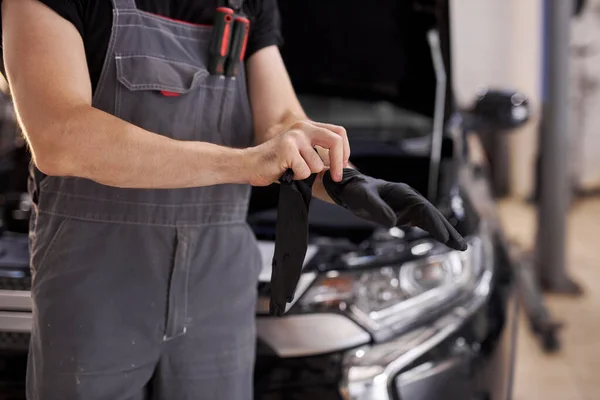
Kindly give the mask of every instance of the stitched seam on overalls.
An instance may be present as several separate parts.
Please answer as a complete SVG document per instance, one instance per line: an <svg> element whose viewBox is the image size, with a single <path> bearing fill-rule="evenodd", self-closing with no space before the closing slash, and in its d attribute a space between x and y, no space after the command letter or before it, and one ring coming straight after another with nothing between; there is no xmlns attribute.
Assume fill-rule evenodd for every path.
<svg viewBox="0 0 600 400"><path fill-rule="evenodd" d="M201 87L208 89L219 89L225 92L232 92L235 88L227 87L219 87L216 85L209 85L202 83L193 84L188 88L183 89L183 88L179 86L173 86L161 84L135 84L126 79L123 75L120 75L119 78L121 80L134 90L171 90L182 94L186 94L190 92L195 88Z"/></svg>
<svg viewBox="0 0 600 400"><path fill-rule="evenodd" d="M149 206L172 207L176 208L183 207L194 207L214 205L240 205L240 203L234 201L228 202L220 201L196 203L167 204L161 203L151 203L129 202L129 201L105 199L95 197L91 197L80 195L68 193L68 194L57 191L52 191L48 190L44 193L50 193L62 196L66 196L76 198L120 204L129 204L134 205Z"/></svg>
<svg viewBox="0 0 600 400"><path fill-rule="evenodd" d="M139 16L143 18L147 18L162 23L173 26L174 27L187 29L192 30L205 30L212 29L212 26L194 26L184 22L171 21L165 17L158 16L148 12L141 10L130 10L122 12L123 14Z"/></svg>
<svg viewBox="0 0 600 400"><path fill-rule="evenodd" d="M74 216L71 214L65 214L48 211L39 211L44 214L62 217L72 220L85 221L87 222L92 221L102 223L115 224L136 225L173 228L174 227L185 227L208 226L214 226L237 225L246 223L246 218L238 218L229 220L211 221L199 221L189 222L175 221L171 223L139 222L119 220L114 220L99 218L89 218ZM223 215L230 216L230 213L224 213Z"/></svg>
<svg viewBox="0 0 600 400"><path fill-rule="evenodd" d="M175 274L180 273L184 273L183 290L183 306L177 301L172 310L170 304L167 306L168 314L165 334L163 338L163 342L167 342L183 335L187 332L187 323L188 289L189 275L190 271L189 258L191 252L189 248L189 238L186 231L178 226L176 229L177 241L177 248L176 252L183 251L182 257L175 256L175 262L172 273L171 282L175 279ZM171 311L174 313L171 322L171 331L174 333L169 332L169 323ZM169 285L169 303L170 303L172 293L171 290L179 288L174 288Z"/></svg>
<svg viewBox="0 0 600 400"><path fill-rule="evenodd" d="M129 81L128 79L121 75L119 78L121 80L133 89L144 90L144 89L148 90L149 89L160 90L164 89L171 90L177 92L181 92L183 94L190 92L194 85L192 84L190 88L185 88L185 89L180 86L174 86L163 84L135 84Z"/></svg>
<svg viewBox="0 0 600 400"><path fill-rule="evenodd" d="M188 327L188 307L189 287L190 263L191 253L189 245L190 247L189 238L186 234L186 253L185 257L186 267L185 283L184 290L184 313L182 321L183 327L183 332L185 333Z"/></svg>
<svg viewBox="0 0 600 400"><path fill-rule="evenodd" d="M145 29L152 30L160 32L163 34L194 42L202 42L207 41L200 38L194 38L178 35L174 33L167 31L161 29L156 27L150 27L139 24L119 24L120 27L137 27Z"/></svg>
<svg viewBox="0 0 600 400"><path fill-rule="evenodd" d="M142 58L155 59L161 61L166 61L171 63L178 64L191 67L196 69L205 70L208 72L204 66L191 64L186 62L158 55L148 55L147 53L127 52L125 53L115 53L115 58L127 59L136 58Z"/></svg>

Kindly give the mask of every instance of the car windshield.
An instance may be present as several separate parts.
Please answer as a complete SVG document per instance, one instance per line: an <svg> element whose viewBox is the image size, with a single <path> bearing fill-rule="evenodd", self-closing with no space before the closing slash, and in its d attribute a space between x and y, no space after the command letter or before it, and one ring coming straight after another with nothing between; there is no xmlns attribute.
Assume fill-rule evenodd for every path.
<svg viewBox="0 0 600 400"><path fill-rule="evenodd" d="M432 133L433 122L431 118L406 110L386 101L367 101L315 95L304 95L299 96L300 101L308 116L314 121L325 122L342 126L346 128L351 139L360 139L364 138L385 140L394 139L403 139L428 136Z"/></svg>

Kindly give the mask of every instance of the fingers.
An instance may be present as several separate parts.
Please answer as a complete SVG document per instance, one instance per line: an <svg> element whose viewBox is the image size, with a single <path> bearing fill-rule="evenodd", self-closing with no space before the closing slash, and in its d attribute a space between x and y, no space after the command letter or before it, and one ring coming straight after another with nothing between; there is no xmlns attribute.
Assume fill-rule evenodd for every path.
<svg viewBox="0 0 600 400"><path fill-rule="evenodd" d="M286 147L286 152L291 160L290 163L290 167L294 172L294 180L302 180L307 178L313 173L320 173L325 167L322 160L319 155L312 146L307 136L298 130L297 130L287 132L286 137L287 146Z"/></svg>
<svg viewBox="0 0 600 400"><path fill-rule="evenodd" d="M342 181L343 169L348 163L350 152L350 147L345 129L336 125L317 123L310 121L299 121L292 126L291 129L285 132L286 152L287 156L283 157L287 159L288 166L294 170L294 180L305 179L312 173L320 173L325 167L323 161L317 152L314 151L314 147L317 146L328 150L329 166L332 179L337 182ZM296 158L296 152L302 160Z"/></svg>
<svg viewBox="0 0 600 400"><path fill-rule="evenodd" d="M308 122L303 121L295 124L294 129L303 132L309 140L312 148L316 145L329 150L330 168L333 180L337 182L341 181L342 177L342 173L344 166L344 138L328 129L320 127Z"/></svg>
<svg viewBox="0 0 600 400"><path fill-rule="evenodd" d="M290 167L294 173L294 180L303 180L308 178L312 173L311 169L302 156L298 152L298 156L293 159Z"/></svg>
<svg viewBox="0 0 600 400"><path fill-rule="evenodd" d="M449 235L449 239L446 243L447 246L456 250L463 251L467 250L468 246L466 241L444 217L443 221L447 228Z"/></svg>
<svg viewBox="0 0 600 400"><path fill-rule="evenodd" d="M381 193L384 197L390 206L396 210L399 221L410 221L414 225L430 233L435 239L451 248L462 251L466 250L467 244L463 238L443 215L439 210L408 185L402 184L394 184L392 191Z"/></svg>
<svg viewBox="0 0 600 400"><path fill-rule="evenodd" d="M333 132L338 135L342 138L343 148L343 159L344 167L347 167L349 162L350 154L351 151L346 129L340 126L330 124L315 122L311 122L316 126L327 129Z"/></svg>
<svg viewBox="0 0 600 400"><path fill-rule="evenodd" d="M325 167L324 163L318 153L311 147L309 143L305 142L299 146L299 150L301 155L310 169L312 173L320 173Z"/></svg>
<svg viewBox="0 0 600 400"><path fill-rule="evenodd" d="M420 227L427 231L438 241L453 249L461 251L465 251L468 247L466 242L463 238L443 215L443 214L432 205L430 206L424 207Z"/></svg>
<svg viewBox="0 0 600 400"><path fill-rule="evenodd" d="M309 177L312 173L311 168L302 155L300 149L307 146L307 144L302 142L302 139L299 134L290 134L287 138L287 147L286 152L289 154L285 157L288 161L288 165L293 171L294 173L293 180L303 180Z"/></svg>
<svg viewBox="0 0 600 400"><path fill-rule="evenodd" d="M417 226L425 230L431 234L436 240L443 244L447 243L449 239L449 235L448 230L444 222L445 219L434 206L423 206L420 211L421 214Z"/></svg>
<svg viewBox="0 0 600 400"><path fill-rule="evenodd" d="M341 181L344 164L343 142L341 137L324 128L315 128L308 134L312 145L317 145L329 150L330 168L333 180L337 182Z"/></svg>

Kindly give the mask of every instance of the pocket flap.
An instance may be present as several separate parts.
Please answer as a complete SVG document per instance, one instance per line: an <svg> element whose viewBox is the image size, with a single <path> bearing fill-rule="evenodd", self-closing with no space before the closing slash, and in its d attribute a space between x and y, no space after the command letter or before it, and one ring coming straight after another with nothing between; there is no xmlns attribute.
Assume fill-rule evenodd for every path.
<svg viewBox="0 0 600 400"><path fill-rule="evenodd" d="M167 60L159 57L144 55L116 55L117 77L120 82L131 91L148 90L155 90L167 93L183 94L188 92L194 88L198 81L209 75L209 72L205 69L185 63L171 60Z"/></svg>

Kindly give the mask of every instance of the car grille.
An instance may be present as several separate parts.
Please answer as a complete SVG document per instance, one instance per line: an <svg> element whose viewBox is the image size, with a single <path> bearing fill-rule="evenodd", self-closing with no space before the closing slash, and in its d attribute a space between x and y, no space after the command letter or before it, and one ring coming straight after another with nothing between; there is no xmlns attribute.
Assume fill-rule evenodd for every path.
<svg viewBox="0 0 600 400"><path fill-rule="evenodd" d="M0 351L27 351L28 349L30 338L30 334L23 332L0 332Z"/></svg>
<svg viewBox="0 0 600 400"><path fill-rule="evenodd" d="M6 277L0 277L0 290L16 290L27 291L31 290L31 276L26 276L18 278Z"/></svg>
<svg viewBox="0 0 600 400"><path fill-rule="evenodd" d="M27 291L31 289L31 280L29 264L29 259L28 240L27 235L19 234L6 233L0 236L0 290L18 290Z"/></svg>
<svg viewBox="0 0 600 400"><path fill-rule="evenodd" d="M330 400L340 400L339 387L341 376L342 353L336 353L305 358L281 359L272 353L268 346L259 341L257 345L257 357L255 367L255 387L254 399L259 400L303 400L307 399Z"/></svg>

